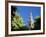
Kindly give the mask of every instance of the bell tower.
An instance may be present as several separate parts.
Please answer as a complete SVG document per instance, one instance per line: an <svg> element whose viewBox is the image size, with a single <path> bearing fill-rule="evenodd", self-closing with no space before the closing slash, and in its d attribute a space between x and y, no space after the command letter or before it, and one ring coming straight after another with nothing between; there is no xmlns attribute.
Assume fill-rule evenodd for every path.
<svg viewBox="0 0 46 37"><path fill-rule="evenodd" d="M31 11L29 18L29 29L34 29L34 20L32 14L32 13Z"/></svg>

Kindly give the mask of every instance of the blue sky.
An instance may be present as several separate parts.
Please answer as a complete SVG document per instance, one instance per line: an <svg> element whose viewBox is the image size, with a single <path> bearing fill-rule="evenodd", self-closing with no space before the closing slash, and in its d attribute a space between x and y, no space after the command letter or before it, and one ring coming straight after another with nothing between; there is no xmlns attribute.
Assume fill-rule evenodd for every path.
<svg viewBox="0 0 46 37"><path fill-rule="evenodd" d="M31 6L33 7L29 6L17 6L16 5L17 11L23 19L26 24L29 24L27 23L29 18L29 15L32 11L33 20L36 16L40 16L41 8L39 7L35 7Z"/></svg>

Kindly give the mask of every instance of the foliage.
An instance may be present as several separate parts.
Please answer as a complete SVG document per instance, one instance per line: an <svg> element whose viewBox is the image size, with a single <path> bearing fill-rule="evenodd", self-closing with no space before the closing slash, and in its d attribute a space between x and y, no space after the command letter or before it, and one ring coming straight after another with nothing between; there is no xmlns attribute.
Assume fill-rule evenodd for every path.
<svg viewBox="0 0 46 37"><path fill-rule="evenodd" d="M34 24L35 28L33 29L37 30L40 30L41 29L40 25L41 27L41 21L40 17L36 17L38 18L35 18L35 23L34 21L35 26Z"/></svg>
<svg viewBox="0 0 46 37"><path fill-rule="evenodd" d="M16 29L14 30L21 28L23 25L24 27L24 24L22 18L18 16L14 16L12 22L12 27L15 27L12 29Z"/></svg>
<svg viewBox="0 0 46 37"><path fill-rule="evenodd" d="M17 9L15 6L11 6L11 31L28 30L29 29L28 27L24 26L24 23L23 20L21 16L18 16L18 14L16 13L16 9ZM15 14L16 13L16 14Z"/></svg>

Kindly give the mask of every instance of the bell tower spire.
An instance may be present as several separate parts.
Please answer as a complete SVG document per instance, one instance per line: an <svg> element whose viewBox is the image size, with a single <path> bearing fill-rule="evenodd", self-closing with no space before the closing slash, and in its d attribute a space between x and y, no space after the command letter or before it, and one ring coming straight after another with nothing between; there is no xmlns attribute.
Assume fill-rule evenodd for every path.
<svg viewBox="0 0 46 37"><path fill-rule="evenodd" d="M30 14L30 18L29 16L30 20L29 29L33 29L34 27L34 22L32 14L32 11Z"/></svg>

